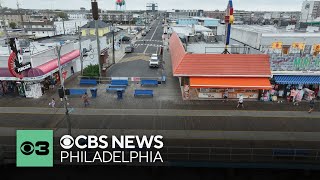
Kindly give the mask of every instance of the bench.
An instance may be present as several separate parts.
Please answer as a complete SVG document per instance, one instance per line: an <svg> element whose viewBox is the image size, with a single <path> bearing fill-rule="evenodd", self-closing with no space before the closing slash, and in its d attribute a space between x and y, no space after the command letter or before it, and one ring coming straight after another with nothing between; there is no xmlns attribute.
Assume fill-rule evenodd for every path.
<svg viewBox="0 0 320 180"><path fill-rule="evenodd" d="M87 89L69 89L70 95L85 95L83 94L87 93Z"/></svg>
<svg viewBox="0 0 320 180"><path fill-rule="evenodd" d="M158 80L141 80L141 86L149 85L158 86Z"/></svg>
<svg viewBox="0 0 320 180"><path fill-rule="evenodd" d="M149 96L153 97L153 90L135 90L134 94L135 98L137 96Z"/></svg>
<svg viewBox="0 0 320 180"><path fill-rule="evenodd" d="M128 86L128 80L111 80L111 85L124 85Z"/></svg>
<svg viewBox="0 0 320 180"><path fill-rule="evenodd" d="M115 92L120 91L124 92L126 90L123 88L106 88L106 92Z"/></svg>
<svg viewBox="0 0 320 180"><path fill-rule="evenodd" d="M126 85L117 85L107 84L107 88L125 88L128 86Z"/></svg>
<svg viewBox="0 0 320 180"><path fill-rule="evenodd" d="M91 79L80 79L80 85L97 85L97 80Z"/></svg>

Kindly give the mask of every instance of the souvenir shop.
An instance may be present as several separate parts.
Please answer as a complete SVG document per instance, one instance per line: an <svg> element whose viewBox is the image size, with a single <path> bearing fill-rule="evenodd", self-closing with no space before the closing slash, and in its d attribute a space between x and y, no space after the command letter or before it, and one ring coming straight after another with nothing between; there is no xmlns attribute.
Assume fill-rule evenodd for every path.
<svg viewBox="0 0 320 180"><path fill-rule="evenodd" d="M312 97L319 99L320 95L319 89L320 81L320 76L300 75L275 75L272 79L272 89L269 91L265 91L263 95L264 98L261 100L268 101L285 101L292 102L294 99L303 100L309 101Z"/></svg>

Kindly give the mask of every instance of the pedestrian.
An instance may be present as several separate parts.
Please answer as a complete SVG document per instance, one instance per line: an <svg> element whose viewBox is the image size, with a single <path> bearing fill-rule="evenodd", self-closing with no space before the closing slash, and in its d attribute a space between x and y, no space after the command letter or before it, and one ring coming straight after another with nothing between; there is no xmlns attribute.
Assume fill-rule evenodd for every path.
<svg viewBox="0 0 320 180"><path fill-rule="evenodd" d="M85 93L82 97L84 104L84 105L86 108L89 104L89 98L87 93Z"/></svg>
<svg viewBox="0 0 320 180"><path fill-rule="evenodd" d="M311 97L311 101L310 99L309 104L310 109L309 109L308 113L310 113L314 110L315 104L315 97Z"/></svg>
<svg viewBox="0 0 320 180"><path fill-rule="evenodd" d="M229 93L228 94L228 89L226 90L225 91L223 95L223 99L224 98L223 102L227 102L228 101L228 97Z"/></svg>
<svg viewBox="0 0 320 180"><path fill-rule="evenodd" d="M144 43L145 45L145 40L143 41Z"/></svg>
<svg viewBox="0 0 320 180"><path fill-rule="evenodd" d="M243 95L240 95L238 102L237 108L239 108L240 104L241 105L243 109L244 107L243 103L244 101Z"/></svg>
<svg viewBox="0 0 320 180"><path fill-rule="evenodd" d="M53 97L51 101L49 104L49 106L52 106L50 107L55 108L55 99Z"/></svg>

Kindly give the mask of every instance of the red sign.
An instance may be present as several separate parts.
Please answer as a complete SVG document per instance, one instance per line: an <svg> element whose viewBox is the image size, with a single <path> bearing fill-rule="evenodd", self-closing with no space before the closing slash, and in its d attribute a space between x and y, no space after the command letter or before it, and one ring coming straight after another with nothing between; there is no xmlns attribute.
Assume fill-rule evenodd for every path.
<svg viewBox="0 0 320 180"><path fill-rule="evenodd" d="M66 71L62 73L62 74L64 81L67 77L67 73L69 72Z"/></svg>
<svg viewBox="0 0 320 180"><path fill-rule="evenodd" d="M19 73L16 72L15 68L16 68L15 64L16 60L16 54L13 52L12 52L9 57L8 61L8 65L9 71L11 74L12 75L15 77L22 79L23 77L23 75Z"/></svg>

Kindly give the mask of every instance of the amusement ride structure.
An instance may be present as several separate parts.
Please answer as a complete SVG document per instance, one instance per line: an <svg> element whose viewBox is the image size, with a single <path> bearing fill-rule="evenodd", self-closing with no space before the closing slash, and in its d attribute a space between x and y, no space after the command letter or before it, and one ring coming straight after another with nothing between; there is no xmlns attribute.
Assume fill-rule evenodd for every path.
<svg viewBox="0 0 320 180"><path fill-rule="evenodd" d="M115 2L116 6L116 10L126 10L126 1L124 0L116 0Z"/></svg>

